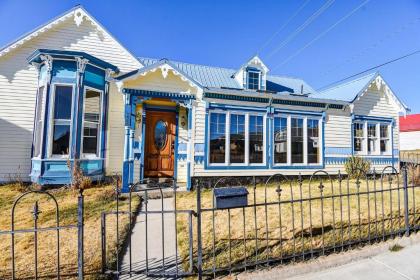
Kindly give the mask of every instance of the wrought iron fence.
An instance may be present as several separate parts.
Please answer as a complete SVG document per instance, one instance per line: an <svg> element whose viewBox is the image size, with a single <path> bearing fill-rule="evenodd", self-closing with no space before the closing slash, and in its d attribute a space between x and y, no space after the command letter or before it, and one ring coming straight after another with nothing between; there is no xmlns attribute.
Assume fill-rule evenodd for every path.
<svg viewBox="0 0 420 280"><path fill-rule="evenodd" d="M60 279L62 277L61 273L62 267L60 256L60 233L65 230L73 229L77 229L77 269L73 275L80 279L84 278L84 256L83 252L84 236L83 232L84 222L84 200L83 191L80 191L78 196L77 215L77 224L67 225L60 225L60 214L59 205L54 195L46 191L40 190L32 190L22 194L14 201L11 212L11 230L7 231L0 231L0 236L10 236L11 242L10 246L11 256L10 279L18 279L16 265L16 244L15 240L17 235L33 234L33 267L34 274L30 279L37 279L44 277ZM56 251L56 270L55 275L47 274L39 275L39 251L38 247L42 241L38 239L39 234L48 232L55 233L56 237L55 249ZM16 216L16 211L20 206L20 202L31 194L35 195L35 201L31 212L33 219L33 226L29 228L21 228L17 229L16 225L19 220ZM39 200L42 196L47 198L53 205L55 214L54 219L55 226L41 227L39 225L39 219L42 214L42 210L39 203ZM31 264L25 264L26 271Z"/></svg>
<svg viewBox="0 0 420 280"><path fill-rule="evenodd" d="M161 184L148 181L142 181L130 187L129 204L134 193L142 197L142 205L139 213L133 213L130 206L129 211L119 211L118 204L115 212L102 213L102 234L103 272L112 275L139 274L162 277L205 276L215 277L220 274L229 273L277 263L304 260L331 253L344 251L356 247L381 241L398 236L406 235L420 228L420 184L416 174L407 165L400 170L390 166L379 172L373 170L367 174L359 170L357 178L346 177L339 173L333 176L324 171L316 171L310 177L297 176L293 178L280 174L276 174L268 178L254 177L222 177L210 185L208 181L196 182L195 189L195 197L187 196L192 199L190 207L177 203L177 185L175 180ZM129 228L132 229L135 222L144 228L141 243L132 244L132 235L128 233L128 266L122 266L120 262L112 268L107 261L106 246L107 231L115 231L115 227L107 227L107 218L112 216L129 215ZM215 190L225 189L234 191L227 192L228 200L236 194L243 196L245 192L237 192L238 186L245 187L248 193L246 204L232 207L222 207L215 200ZM131 261L132 250L144 250L144 262L140 265ZM151 221L158 219L159 224L153 224L159 227L160 233L150 234ZM165 208L163 199L168 193L172 195L171 209ZM164 222L173 218L174 229L167 229ZM167 238L168 230L172 232L172 243L168 245ZM165 254L167 247L173 247L172 255ZM159 247L160 256L153 253ZM150 203L156 205L151 211Z"/></svg>

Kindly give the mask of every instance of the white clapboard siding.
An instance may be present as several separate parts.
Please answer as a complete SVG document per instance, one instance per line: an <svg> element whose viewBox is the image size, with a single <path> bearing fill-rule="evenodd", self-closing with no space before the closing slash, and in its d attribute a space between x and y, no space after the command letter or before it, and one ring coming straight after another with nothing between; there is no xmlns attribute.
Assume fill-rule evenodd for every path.
<svg viewBox="0 0 420 280"><path fill-rule="evenodd" d="M351 147L351 124L352 122L350 114L347 112L340 112L336 110L333 111L329 110L326 116L325 125L325 131L324 135L325 139L325 147L344 148Z"/></svg>
<svg viewBox="0 0 420 280"><path fill-rule="evenodd" d="M87 19L78 27L75 23L72 16L53 28L28 41L22 45L0 57L0 177L0 181L4 181L14 177L19 177L26 181L29 180L31 147L37 82L37 71L33 66L29 66L25 59L37 49L55 49L83 51L118 66L123 73L139 68L141 64L109 35L98 31ZM114 119L110 118L110 127L115 126ZM114 106L111 101L110 107Z"/></svg>
<svg viewBox="0 0 420 280"><path fill-rule="evenodd" d="M359 99L354 102L354 114L358 115L362 115L378 117L390 117L394 118L393 141L393 149L399 150L399 115L398 108L394 101L390 97L382 91L367 91Z"/></svg>
<svg viewBox="0 0 420 280"><path fill-rule="evenodd" d="M400 147L401 151L418 150L420 150L420 131L409 131L407 132L400 132Z"/></svg>

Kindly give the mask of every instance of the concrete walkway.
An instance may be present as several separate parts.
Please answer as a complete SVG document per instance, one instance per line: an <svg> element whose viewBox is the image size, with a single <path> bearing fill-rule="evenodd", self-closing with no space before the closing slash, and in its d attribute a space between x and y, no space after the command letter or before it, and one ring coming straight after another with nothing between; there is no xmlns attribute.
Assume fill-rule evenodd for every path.
<svg viewBox="0 0 420 280"><path fill-rule="evenodd" d="M145 214L140 214L137 218L136 223L133 229L131 246L132 250L132 271L135 271L131 278L126 274L129 270L129 253L128 249L123 259L121 267L123 274L119 279L164 279L158 276L148 278L145 276L146 268L146 263L150 274L151 273L161 274L162 272L174 274L177 268L176 262L175 235L175 222L173 213L164 213L162 226L162 213L149 213L147 223L148 241L146 246L146 231ZM161 199L149 199L148 204L148 211L162 211ZM173 198L163 198L163 210L174 210L174 202ZM147 262L146 259L146 248L147 246ZM145 211L144 205L142 211ZM179 271L182 268L178 267Z"/></svg>
<svg viewBox="0 0 420 280"><path fill-rule="evenodd" d="M289 278L292 280L297 280L306 279L304 280L338 279L343 280L347 279L372 280L370 279L394 280L420 279L420 243L406 248L405 248L398 252L389 252L376 256L361 260L341 266L329 269L315 273L302 275L297 277Z"/></svg>
<svg viewBox="0 0 420 280"><path fill-rule="evenodd" d="M345 280L369 280L373 279L386 280L409 280L420 279L420 234L413 234L409 237L397 238L394 240L366 246L361 249L354 249L350 251L318 258L311 261L306 262L275 267L271 269L257 271L236 275L236 279L263 279L316 280L334 279ZM404 248L396 252L389 249L396 244L400 245Z"/></svg>

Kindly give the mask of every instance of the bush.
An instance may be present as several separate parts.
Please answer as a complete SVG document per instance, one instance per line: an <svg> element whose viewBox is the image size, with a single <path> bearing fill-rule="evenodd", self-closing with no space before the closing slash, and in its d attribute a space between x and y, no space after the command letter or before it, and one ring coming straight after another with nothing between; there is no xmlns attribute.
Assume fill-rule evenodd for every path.
<svg viewBox="0 0 420 280"><path fill-rule="evenodd" d="M369 172L370 168L370 162L360 157L353 156L349 158L348 159L345 164L345 169L348 175L352 178L363 178L363 176Z"/></svg>

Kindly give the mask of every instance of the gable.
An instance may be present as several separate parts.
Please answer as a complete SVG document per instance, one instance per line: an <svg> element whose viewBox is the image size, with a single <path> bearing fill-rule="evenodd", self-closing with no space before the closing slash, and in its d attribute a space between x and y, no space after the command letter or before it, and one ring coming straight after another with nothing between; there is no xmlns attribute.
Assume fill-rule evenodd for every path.
<svg viewBox="0 0 420 280"><path fill-rule="evenodd" d="M142 66L140 62L102 27L83 9L79 7L56 19L19 39L15 42L0 50L0 64L6 57L13 57L13 60L19 53L27 53L27 56L37 49L57 49L79 51L83 51L106 61L117 66L123 72L127 72Z"/></svg>
<svg viewBox="0 0 420 280"><path fill-rule="evenodd" d="M373 82L366 90L366 91L359 95L354 102L353 113L357 115L365 115L383 117L388 117L392 116L394 117L399 115L399 107L396 103L394 99L387 93L384 87L378 89Z"/></svg>

